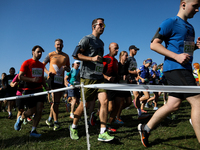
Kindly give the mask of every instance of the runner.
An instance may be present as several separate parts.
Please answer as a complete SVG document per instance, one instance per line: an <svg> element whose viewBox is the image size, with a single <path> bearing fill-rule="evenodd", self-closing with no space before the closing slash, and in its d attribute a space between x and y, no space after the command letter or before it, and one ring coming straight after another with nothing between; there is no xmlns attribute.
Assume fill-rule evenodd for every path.
<svg viewBox="0 0 200 150"><path fill-rule="evenodd" d="M121 53L120 51L118 66L118 74L120 79L119 83L127 83L128 69L127 58L128 60L128 53L126 51L122 51ZM119 118L115 121L119 122L117 120L121 121L120 117L122 110L128 107L132 104L132 97L130 92L128 91L120 91L118 95L121 99L120 108L118 110L116 119L117 118Z"/></svg>
<svg viewBox="0 0 200 150"><path fill-rule="evenodd" d="M149 72L149 68L147 67L150 67L152 63L152 61L149 57L146 61L145 59L145 64L141 66L140 67L137 71L139 80L139 84L142 85L148 84L151 79ZM147 101L150 97L149 92L145 91L143 91L144 96L141 97L140 100L142 102L141 107L141 111L146 113L145 109L144 111L144 106Z"/></svg>
<svg viewBox="0 0 200 150"><path fill-rule="evenodd" d="M135 58L133 57L138 53L136 52L140 49L135 46L136 45L131 45L129 48L129 54L127 62L129 67L128 68L128 73L129 71L128 78L128 83L131 84L137 84L138 78L137 80L138 75L137 68L137 63ZM138 91L133 91L134 98L133 101L134 105L137 109L138 115L138 119L143 119L148 117L150 115L146 114L142 114L147 112L145 110L145 112L143 111L142 113L140 102L140 95Z"/></svg>
<svg viewBox="0 0 200 150"><path fill-rule="evenodd" d="M41 58L42 54L42 52L44 52L43 48L40 46L37 45L33 47L32 52L32 58L25 61L23 63L20 69L19 76L19 80L20 80L25 82L24 89L24 93L25 95L30 94L41 92L43 92L43 86L46 90L47 88L44 76L44 65L38 60ZM30 133L30 137L37 137L37 138L41 136L41 134L37 133L36 128L37 127L42 115L42 111L43 109L44 103L46 100L46 95L40 95L42 96L37 96L33 97L25 98L26 106L29 108L21 114L23 115L21 116L19 116L14 126L14 129L18 131L21 130L21 125L24 119L28 117L33 115L35 113L33 121L33 124L32 129Z"/></svg>
<svg viewBox="0 0 200 150"><path fill-rule="evenodd" d="M100 18L98 18L92 21L92 34L86 36L82 38L75 50L73 54L73 57L82 61L80 72L81 82L85 85L99 83L103 83L104 78L103 77L103 60L102 62L104 51L104 44L102 40L101 41L100 36L104 31L105 26L104 21L104 19ZM84 91L85 98L87 105L89 101L93 101L97 99L97 95L100 103L101 104L100 109L99 116L101 125L100 129L100 133L98 139L100 141L110 141L114 139L114 137L109 135L109 134L106 130L107 118L108 114L107 110L108 106L108 101L107 97L106 90L102 89L95 89L85 88ZM70 133L70 137L75 140L79 139L77 127L78 127L78 122L83 113L84 108L83 107L83 102L81 101L78 107L74 113L74 115L73 124L69 126ZM81 93L81 100L83 99Z"/></svg>
<svg viewBox="0 0 200 150"><path fill-rule="evenodd" d="M11 87L10 84L13 79L14 78L16 74L15 73L15 68L13 67L11 67L9 71L10 74L6 76L5 77L3 80L2 84L4 88L6 91L6 97L16 96L14 95L16 95L17 87ZM7 100L8 111L7 109L8 115L8 119L11 119L12 117L12 109L15 103L15 100L9 100L8 102Z"/></svg>
<svg viewBox="0 0 200 150"><path fill-rule="evenodd" d="M74 63L74 65L70 72L67 72L66 76L65 77L65 82L67 82L66 85L67 83L68 87L75 85L75 84L81 82L79 81L81 80L77 79L80 69L79 70L80 62L81 61L75 60ZM71 107L70 118L72 118L73 120L74 116L74 111L76 102L78 104L79 104L80 98L80 88L73 88L75 89L68 90L68 97L71 97L72 98L71 103ZM69 79L69 83L68 81Z"/></svg>
<svg viewBox="0 0 200 150"><path fill-rule="evenodd" d="M119 82L118 67L118 62L116 58L115 57L118 53L118 51L119 47L117 43L110 43L109 48L109 54L105 55L103 58L108 60L110 61L104 62L103 61L104 66L103 70L104 82L107 83L117 83ZM114 130L111 129L110 125L114 120L114 123L120 124L124 124L124 123L120 118L116 118L117 114L118 111L120 106L120 103L122 100L123 99L118 96L120 95L119 93L120 91L111 90L107 90L108 104L108 111L110 115L108 119L108 124L109 126L107 128L109 127L109 130L113 132L116 132L115 128Z"/></svg>
<svg viewBox="0 0 200 150"><path fill-rule="evenodd" d="M177 16L170 18L166 20L160 25L159 29L153 38L151 42L150 48L155 51L165 56L164 67L163 71L167 80L169 85L178 85L185 86L183 85L192 86L197 86L194 78L192 74L192 70L193 50L200 48L200 37L198 37L196 44L194 43L195 35L194 29L192 25L188 23L188 19L192 18L199 10L200 4L200 0L181 0ZM194 93L169 93L167 104L164 105L157 110L149 121L146 125L138 124L138 130L141 136L142 143L145 147L149 146L148 138L151 130L153 129L164 119L172 112L178 110L181 104L182 100L186 100L190 103L191 107L191 117L193 126L198 142L200 143L200 98L200 94ZM166 48L161 44L164 40L166 44Z"/></svg>
<svg viewBox="0 0 200 150"><path fill-rule="evenodd" d="M199 63L194 63L193 66L194 70L193 71L193 75L196 81L196 83L199 87L199 77L200 79L199 70Z"/></svg>
<svg viewBox="0 0 200 150"><path fill-rule="evenodd" d="M3 86L3 82L2 84L4 77L5 79L6 73L3 73L1 74L0 87L0 98L4 98L6 94L6 90L4 89L7 87ZM5 112L5 101L3 102L4 101L0 101L0 113L1 111ZM4 103L3 107L2 104L2 103Z"/></svg>
<svg viewBox="0 0 200 150"><path fill-rule="evenodd" d="M49 88L53 90L54 89L63 88L64 86L64 71L70 71L70 64L69 57L66 53L62 52L63 46L63 40L61 39L56 39L55 42L55 46L56 50L48 54L44 60L43 63L46 67L46 64L49 63L49 70L45 69L47 68L45 67L44 71L48 76L48 80L47 82L49 86ZM61 129L61 128L58 122L58 117L60 100L64 93L65 92L55 92L57 93L52 93L52 102L53 102L50 108L50 113L49 117L46 121L46 124L50 127L52 127L53 125L53 130L55 131ZM54 126L53 124L52 119L54 119Z"/></svg>
<svg viewBox="0 0 200 150"><path fill-rule="evenodd" d="M153 62L151 66L152 68L150 72L150 73L152 80L149 81L149 84L152 85L158 85L159 81L159 75L157 71L157 63L155 62ZM157 110L158 108L157 104L158 98L158 92L153 92L154 94L154 96L149 98L147 101L147 103L145 105L146 108L149 108L149 102L152 101L154 102L152 102L153 110Z"/></svg>

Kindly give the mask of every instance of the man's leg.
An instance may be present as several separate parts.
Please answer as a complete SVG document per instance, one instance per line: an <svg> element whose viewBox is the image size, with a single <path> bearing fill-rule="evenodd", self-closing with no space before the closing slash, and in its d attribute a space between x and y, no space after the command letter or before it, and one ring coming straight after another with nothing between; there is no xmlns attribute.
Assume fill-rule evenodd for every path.
<svg viewBox="0 0 200 150"><path fill-rule="evenodd" d="M164 119L171 113L179 109L181 103L181 99L175 97L169 96L168 100L166 105L164 105L156 111L152 117L146 125L139 124L138 127L139 132L141 137L141 141L144 146L147 147L149 146L148 140L149 132Z"/></svg>
<svg viewBox="0 0 200 150"><path fill-rule="evenodd" d="M36 106L36 110L35 115L33 121L33 127L37 127L42 115L43 105L44 105L43 102L38 102Z"/></svg>
<svg viewBox="0 0 200 150"><path fill-rule="evenodd" d="M101 128L106 128L108 113L108 101L106 92L100 92L102 93L98 93L98 98L99 100L101 105L100 108L99 116L101 124Z"/></svg>
<svg viewBox="0 0 200 150"><path fill-rule="evenodd" d="M191 114L192 124L196 135L199 143L200 143L200 95L195 95L197 96L188 97L187 100L191 105Z"/></svg>
<svg viewBox="0 0 200 150"><path fill-rule="evenodd" d="M99 116L101 125L100 128L100 135L99 133L98 140L101 141L110 141L114 139L114 136L110 136L108 132L106 130L107 121L108 113L108 102L107 93L105 92L100 92L102 93L98 93L98 98L101 105L100 108Z"/></svg>

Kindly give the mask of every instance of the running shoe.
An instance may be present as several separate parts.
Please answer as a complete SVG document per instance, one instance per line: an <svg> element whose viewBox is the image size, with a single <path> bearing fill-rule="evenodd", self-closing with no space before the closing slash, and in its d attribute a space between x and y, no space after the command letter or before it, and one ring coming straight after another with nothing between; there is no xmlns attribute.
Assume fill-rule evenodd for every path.
<svg viewBox="0 0 200 150"><path fill-rule="evenodd" d="M99 134L98 139L98 141L102 141L106 142L110 141L114 139L114 136L110 136L108 131L104 132L103 134Z"/></svg>
<svg viewBox="0 0 200 150"><path fill-rule="evenodd" d="M158 110L158 107L154 107L153 110Z"/></svg>
<svg viewBox="0 0 200 150"><path fill-rule="evenodd" d="M24 118L23 123L25 125L28 123L26 118L25 120Z"/></svg>
<svg viewBox="0 0 200 150"><path fill-rule="evenodd" d="M8 114L8 119L11 119L12 117L12 112L9 116Z"/></svg>
<svg viewBox="0 0 200 150"><path fill-rule="evenodd" d="M70 118L73 119L74 117L74 115L71 111L70 113Z"/></svg>
<svg viewBox="0 0 200 150"><path fill-rule="evenodd" d="M56 131L60 130L61 128L58 123L54 123L54 125L53 130Z"/></svg>
<svg viewBox="0 0 200 150"><path fill-rule="evenodd" d="M138 115L138 120L145 119L149 117L151 115L147 114L140 114L142 115Z"/></svg>
<svg viewBox="0 0 200 150"><path fill-rule="evenodd" d="M136 103L134 98L133 101L132 101L134 105L135 108L137 108Z"/></svg>
<svg viewBox="0 0 200 150"><path fill-rule="evenodd" d="M107 130L110 132L116 132L117 130L107 125L106 126Z"/></svg>
<svg viewBox="0 0 200 150"><path fill-rule="evenodd" d="M28 136L38 138L42 135L36 132L38 131L35 130L29 133L31 134Z"/></svg>
<svg viewBox="0 0 200 150"><path fill-rule="evenodd" d="M28 122L31 122L32 120L29 116L27 119Z"/></svg>
<svg viewBox="0 0 200 150"><path fill-rule="evenodd" d="M80 139L79 138L78 134L78 130L77 129L73 129L70 124L69 128L70 134L71 139L76 140Z"/></svg>
<svg viewBox="0 0 200 150"><path fill-rule="evenodd" d="M21 124L24 122L20 120L21 118L21 116L19 116L14 126L14 129L18 131L21 130Z"/></svg>
<svg viewBox="0 0 200 150"><path fill-rule="evenodd" d="M150 108L149 104L147 102L145 105L145 108Z"/></svg>
<svg viewBox="0 0 200 150"><path fill-rule="evenodd" d="M52 121L48 121L48 120L47 118L46 123L49 127L50 129L53 125L53 122Z"/></svg>
<svg viewBox="0 0 200 150"><path fill-rule="evenodd" d="M141 109L142 114L143 113L147 113L148 112L143 109Z"/></svg>
<svg viewBox="0 0 200 150"><path fill-rule="evenodd" d="M95 116L95 112L92 112L90 118L90 122L89 120L90 125L95 126L96 124L97 116Z"/></svg>
<svg viewBox="0 0 200 150"><path fill-rule="evenodd" d="M144 130L144 125L140 124L138 126L138 130L140 134L142 144L146 147L150 146L149 145L148 139L149 135L149 133L146 133L148 132Z"/></svg>
<svg viewBox="0 0 200 150"><path fill-rule="evenodd" d="M119 119L116 118L114 122L114 123L119 124L124 124L124 123L121 119L117 118Z"/></svg>

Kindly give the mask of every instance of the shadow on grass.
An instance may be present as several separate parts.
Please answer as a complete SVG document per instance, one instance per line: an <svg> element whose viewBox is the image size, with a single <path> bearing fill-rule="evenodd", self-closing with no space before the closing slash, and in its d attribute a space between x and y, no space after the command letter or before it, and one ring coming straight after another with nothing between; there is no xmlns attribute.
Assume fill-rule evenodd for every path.
<svg viewBox="0 0 200 150"><path fill-rule="evenodd" d="M175 137L166 139L162 139L158 138L153 141L154 142L149 143L149 147L153 147L151 146L161 144L164 146L165 145L173 147L174 149L178 148L181 149L192 150L196 150L194 149L193 149L181 146L171 145L164 142L168 142L176 140L177 142L177 140L181 140L185 139L185 136L178 136L180 137ZM187 138L195 138L195 136L187 136Z"/></svg>

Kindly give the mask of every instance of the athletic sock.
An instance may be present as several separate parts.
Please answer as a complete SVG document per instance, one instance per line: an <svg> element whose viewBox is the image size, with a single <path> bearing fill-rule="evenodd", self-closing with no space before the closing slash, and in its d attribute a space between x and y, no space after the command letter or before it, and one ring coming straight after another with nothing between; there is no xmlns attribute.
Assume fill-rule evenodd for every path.
<svg viewBox="0 0 200 150"><path fill-rule="evenodd" d="M148 133L152 130L147 126L147 123L144 127L144 131L145 129Z"/></svg>
<svg viewBox="0 0 200 150"><path fill-rule="evenodd" d="M103 134L106 130L105 126L104 128L100 128L100 134Z"/></svg>
<svg viewBox="0 0 200 150"><path fill-rule="evenodd" d="M140 108L137 109L138 115L139 117L142 113Z"/></svg>
<svg viewBox="0 0 200 150"><path fill-rule="evenodd" d="M49 116L48 121L51 122L52 118L51 116L50 118Z"/></svg>
<svg viewBox="0 0 200 150"><path fill-rule="evenodd" d="M57 124L58 122L59 121L54 121L54 124Z"/></svg>
<svg viewBox="0 0 200 150"><path fill-rule="evenodd" d="M37 130L35 129L37 128L32 126L32 128L31 132L33 132L35 130Z"/></svg>
<svg viewBox="0 0 200 150"><path fill-rule="evenodd" d="M77 125L72 124L72 128L75 129L77 128Z"/></svg>
<svg viewBox="0 0 200 150"><path fill-rule="evenodd" d="M9 112L7 113L10 115L13 113Z"/></svg>

